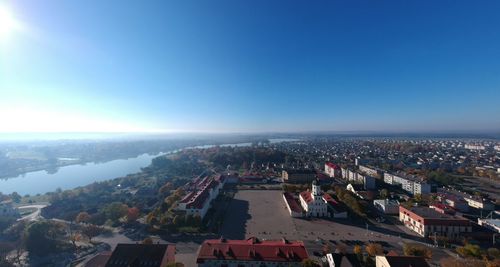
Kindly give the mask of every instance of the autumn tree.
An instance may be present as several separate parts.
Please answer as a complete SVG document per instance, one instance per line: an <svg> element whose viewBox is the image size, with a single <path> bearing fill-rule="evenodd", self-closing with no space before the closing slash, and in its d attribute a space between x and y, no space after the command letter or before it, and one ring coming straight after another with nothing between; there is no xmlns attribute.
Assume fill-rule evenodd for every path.
<svg viewBox="0 0 500 267"><path fill-rule="evenodd" d="M429 259L432 258L432 251L427 247L423 245L414 243L406 243L403 245L403 249L404 255L409 256L421 256Z"/></svg>
<svg viewBox="0 0 500 267"><path fill-rule="evenodd" d="M146 237L142 242L142 244L153 244L153 241L151 237Z"/></svg>
<svg viewBox="0 0 500 267"><path fill-rule="evenodd" d="M88 238L89 242L91 242L93 238L103 233L104 229L101 227L95 225L89 224L84 226L83 226L81 230L82 234L86 236Z"/></svg>
<svg viewBox="0 0 500 267"><path fill-rule="evenodd" d="M127 209L127 220L128 222L132 222L136 221L139 217L140 213L139 209L135 207L134 207Z"/></svg>
<svg viewBox="0 0 500 267"><path fill-rule="evenodd" d="M369 243L366 247L365 249L368 254L373 257L377 255L379 255L383 254L383 250L384 251L382 247L379 243Z"/></svg>
<svg viewBox="0 0 500 267"><path fill-rule="evenodd" d="M81 212L76 216L75 221L78 223L88 223L90 221L91 217L89 213L85 212Z"/></svg>

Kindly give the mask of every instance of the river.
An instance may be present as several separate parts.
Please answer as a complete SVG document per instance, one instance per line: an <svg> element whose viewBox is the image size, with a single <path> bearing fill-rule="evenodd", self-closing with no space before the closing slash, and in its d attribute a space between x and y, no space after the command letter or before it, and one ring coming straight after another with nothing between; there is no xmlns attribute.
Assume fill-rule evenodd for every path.
<svg viewBox="0 0 500 267"><path fill-rule="evenodd" d="M139 172L143 167L150 165L152 159L160 155L143 154L136 157L127 159L119 159L101 163L90 163L60 167L55 173L49 173L44 170L25 173L16 177L12 177L5 179L0 179L0 192L7 194L14 192L24 195L28 194L33 195L54 191L58 188L64 190L86 185L98 181L102 181L125 176L128 174ZM269 139L273 143L291 141L295 141L298 139ZM226 144L220 146L250 146L252 143L240 143L238 144ZM215 145L197 146L196 148L207 148L212 147Z"/></svg>

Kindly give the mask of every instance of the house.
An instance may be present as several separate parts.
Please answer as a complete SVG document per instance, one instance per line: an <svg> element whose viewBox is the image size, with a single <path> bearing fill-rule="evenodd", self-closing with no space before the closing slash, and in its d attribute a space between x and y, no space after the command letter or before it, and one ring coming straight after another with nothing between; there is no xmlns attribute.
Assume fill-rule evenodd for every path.
<svg viewBox="0 0 500 267"><path fill-rule="evenodd" d="M301 192L299 197L301 205L305 212L306 216L317 217L328 217L328 208L327 203L323 196L320 185L317 179L312 182L312 191L307 191Z"/></svg>
<svg viewBox="0 0 500 267"><path fill-rule="evenodd" d="M362 266L358 257L356 254L348 253L339 253L335 252L337 253L330 253L326 254L326 261L328 265L328 267L360 267Z"/></svg>
<svg viewBox="0 0 500 267"><path fill-rule="evenodd" d="M283 182L288 183L293 183L297 184L309 183L316 179L317 176L316 171L309 169L287 169L282 171L282 176Z"/></svg>
<svg viewBox="0 0 500 267"><path fill-rule="evenodd" d="M390 199L379 199L373 201L374 206L380 211L384 213L385 214L392 215L399 214L399 207L400 203L396 200Z"/></svg>
<svg viewBox="0 0 500 267"><path fill-rule="evenodd" d="M478 224L486 228L488 228L496 232L496 233L500 233L500 219L482 219L478 218Z"/></svg>
<svg viewBox="0 0 500 267"><path fill-rule="evenodd" d="M105 267L162 267L175 262L175 246L164 244L118 244L107 261Z"/></svg>
<svg viewBox="0 0 500 267"><path fill-rule="evenodd" d="M445 236L452 239L458 239L462 233L468 233L472 232L472 225L470 221L462 217L438 212L428 207L416 207L406 208L400 205L399 212L400 221L403 222L406 227L424 237L437 236Z"/></svg>
<svg viewBox="0 0 500 267"><path fill-rule="evenodd" d="M279 240L261 240L253 237L246 240L227 240L223 238L209 240L205 240L199 248L197 259L197 263L199 267L218 266L236 267L255 266L301 266L301 262L309 257L303 242L299 241L289 241L285 239Z"/></svg>
<svg viewBox="0 0 500 267"><path fill-rule="evenodd" d="M424 257L410 256L391 256L387 255L385 256L376 256L375 263L376 261L376 267L430 267L430 266L427 262Z"/></svg>

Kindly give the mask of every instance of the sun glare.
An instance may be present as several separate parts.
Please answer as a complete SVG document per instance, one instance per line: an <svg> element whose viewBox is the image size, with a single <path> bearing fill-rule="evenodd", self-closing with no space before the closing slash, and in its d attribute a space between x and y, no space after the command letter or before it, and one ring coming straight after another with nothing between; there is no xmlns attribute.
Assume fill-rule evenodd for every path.
<svg viewBox="0 0 500 267"><path fill-rule="evenodd" d="M0 41L6 40L7 39L18 29L19 25L19 24L14 17L12 13L8 8L4 6L0 6Z"/></svg>

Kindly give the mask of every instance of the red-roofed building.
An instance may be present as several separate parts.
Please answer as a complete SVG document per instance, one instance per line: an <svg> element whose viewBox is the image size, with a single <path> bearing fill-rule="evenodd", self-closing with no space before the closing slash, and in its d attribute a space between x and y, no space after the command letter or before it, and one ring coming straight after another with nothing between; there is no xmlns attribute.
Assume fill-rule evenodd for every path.
<svg viewBox="0 0 500 267"><path fill-rule="evenodd" d="M210 206L212 200L216 198L224 185L225 179L215 179L211 177L207 177L201 180L199 178L196 182L189 185L192 191L188 192L179 202L178 209L186 211L187 215L199 216L202 218L205 216Z"/></svg>
<svg viewBox="0 0 500 267"><path fill-rule="evenodd" d="M424 237L435 236L433 235L444 236L454 239L458 239L462 233L472 232L472 225L470 221L462 217L451 215L444 213L440 213L428 207L416 207L406 208L400 205L399 209L400 221L403 222L406 227Z"/></svg>
<svg viewBox="0 0 500 267"><path fill-rule="evenodd" d="M295 198L291 193L286 192L282 194L287 208L289 212L292 217L302 217L304 213L304 211L298 203Z"/></svg>
<svg viewBox="0 0 500 267"><path fill-rule="evenodd" d="M308 258L308 254L302 241L289 241L285 239L279 240L260 240L256 238L250 238L246 240L228 240L221 238L222 239L205 240L200 247L198 253L197 262L198 266L225 266L229 267L250 266L300 266L303 260Z"/></svg>
<svg viewBox="0 0 500 267"><path fill-rule="evenodd" d="M326 162L325 165L325 173L330 177L340 177L341 175L341 170L340 166L337 165L331 162Z"/></svg>

